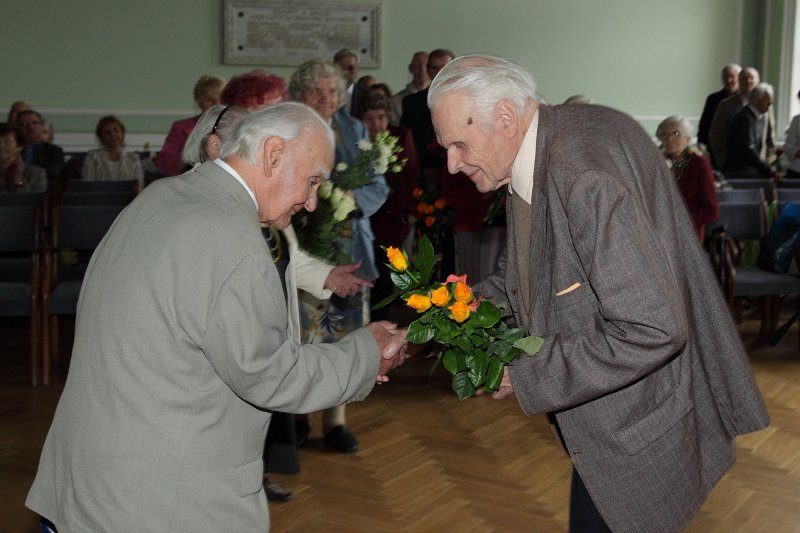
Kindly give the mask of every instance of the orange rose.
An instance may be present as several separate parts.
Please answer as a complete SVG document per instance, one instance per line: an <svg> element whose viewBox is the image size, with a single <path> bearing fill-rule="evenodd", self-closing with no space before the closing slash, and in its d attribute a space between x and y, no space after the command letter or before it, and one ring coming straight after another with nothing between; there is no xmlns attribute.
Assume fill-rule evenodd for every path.
<svg viewBox="0 0 800 533"><path fill-rule="evenodd" d="M437 209L442 209L445 207L446 203L445 199L441 198L434 202L434 207Z"/></svg>
<svg viewBox="0 0 800 533"><path fill-rule="evenodd" d="M427 296L419 294L412 294L406 301L407 306L412 308L421 313L428 310L431 306L431 299Z"/></svg>
<svg viewBox="0 0 800 533"><path fill-rule="evenodd" d="M427 206L428 205L423 202L420 202L417 207L417 209L421 214L425 214L426 212Z"/></svg>
<svg viewBox="0 0 800 533"><path fill-rule="evenodd" d="M426 214L430 214L434 213L435 209L433 205L429 204L422 204L424 205L424 209L423 213Z"/></svg>
<svg viewBox="0 0 800 533"><path fill-rule="evenodd" d="M449 307L452 314L454 320L460 323L467 319L469 317L470 313L469 307L462 302L458 301Z"/></svg>
<svg viewBox="0 0 800 533"><path fill-rule="evenodd" d="M387 257L392 267L399 271L405 271L408 267L408 260L404 252L397 248L389 246L386 251Z"/></svg>
<svg viewBox="0 0 800 533"><path fill-rule="evenodd" d="M416 187L413 192L412 194L415 199L420 197L423 195L423 191L420 187Z"/></svg>
<svg viewBox="0 0 800 533"><path fill-rule="evenodd" d="M469 304L473 299L473 295L471 290L469 286L465 283L459 281L455 283L454 294L456 300L465 304Z"/></svg>
<svg viewBox="0 0 800 533"><path fill-rule="evenodd" d="M449 302L450 298L450 294L446 286L443 286L431 292L431 302L438 307L443 307Z"/></svg>
<svg viewBox="0 0 800 533"><path fill-rule="evenodd" d="M431 216L427 216L426 218L425 216L425 221L426 227L430 227L434 224L436 220L435 217Z"/></svg>

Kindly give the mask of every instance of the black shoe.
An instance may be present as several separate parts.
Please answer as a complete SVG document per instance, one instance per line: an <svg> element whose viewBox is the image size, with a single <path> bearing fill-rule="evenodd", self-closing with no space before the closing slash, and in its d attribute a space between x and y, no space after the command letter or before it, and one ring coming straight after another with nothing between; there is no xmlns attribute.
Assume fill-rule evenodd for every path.
<svg viewBox="0 0 800 533"><path fill-rule="evenodd" d="M346 426L343 425L339 425L326 432L324 436L324 442L328 445L332 447L337 451L343 453L354 453L358 451L358 441Z"/></svg>
<svg viewBox="0 0 800 533"><path fill-rule="evenodd" d="M285 502L292 499L293 493L284 489L278 484L267 479L266 479L264 484L267 500L271 502Z"/></svg>
<svg viewBox="0 0 800 533"><path fill-rule="evenodd" d="M299 420L295 420L296 444L298 448L305 446L307 444L310 432L310 426L306 422Z"/></svg>

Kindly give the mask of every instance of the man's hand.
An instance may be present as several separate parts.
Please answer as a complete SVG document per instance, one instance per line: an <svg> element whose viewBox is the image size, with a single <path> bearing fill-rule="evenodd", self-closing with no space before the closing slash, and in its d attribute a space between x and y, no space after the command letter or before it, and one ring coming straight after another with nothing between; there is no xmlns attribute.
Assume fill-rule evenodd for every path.
<svg viewBox="0 0 800 533"><path fill-rule="evenodd" d="M376 383L381 384L389 381L387 374L389 370L393 369L401 364L407 359L408 355L406 351L406 330L397 328L395 324L385 321L369 323L366 327L373 335L381 351L381 358L379 372L376 378Z"/></svg>
<svg viewBox="0 0 800 533"><path fill-rule="evenodd" d="M492 392L492 397L497 400L502 399L506 397L514 394L513 388L510 379L507 365L504 369L503 375L499 389L493 393Z"/></svg>
<svg viewBox="0 0 800 533"><path fill-rule="evenodd" d="M331 270L324 283L324 287L330 290L340 297L349 297L361 291L363 287L372 287L372 282L361 278L353 274L361 265L361 262L355 264L336 266Z"/></svg>

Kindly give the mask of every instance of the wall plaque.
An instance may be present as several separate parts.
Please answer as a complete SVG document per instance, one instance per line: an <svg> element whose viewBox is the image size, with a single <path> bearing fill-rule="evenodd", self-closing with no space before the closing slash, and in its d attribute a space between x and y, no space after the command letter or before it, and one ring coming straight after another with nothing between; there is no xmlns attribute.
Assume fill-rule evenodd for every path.
<svg viewBox="0 0 800 533"><path fill-rule="evenodd" d="M339 49L348 48L359 53L361 67L380 67L380 3L354 4L322 1L250 0L225 0L224 63L231 64L297 66L309 59L331 60Z"/></svg>

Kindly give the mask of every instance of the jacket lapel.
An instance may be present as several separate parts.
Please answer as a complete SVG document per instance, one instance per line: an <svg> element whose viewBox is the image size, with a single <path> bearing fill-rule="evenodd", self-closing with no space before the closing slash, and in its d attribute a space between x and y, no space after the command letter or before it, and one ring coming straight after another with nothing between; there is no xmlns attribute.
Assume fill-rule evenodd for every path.
<svg viewBox="0 0 800 533"><path fill-rule="evenodd" d="M554 116L552 110L547 106L539 105L539 120L536 144L536 154L531 201L531 242L529 250L529 291L527 308L530 314L529 323L532 330L534 324L538 324L533 314L541 285L543 265L549 260L550 251L546 238L550 230L547 200L547 153L552 134ZM518 230L526 231L526 227Z"/></svg>

